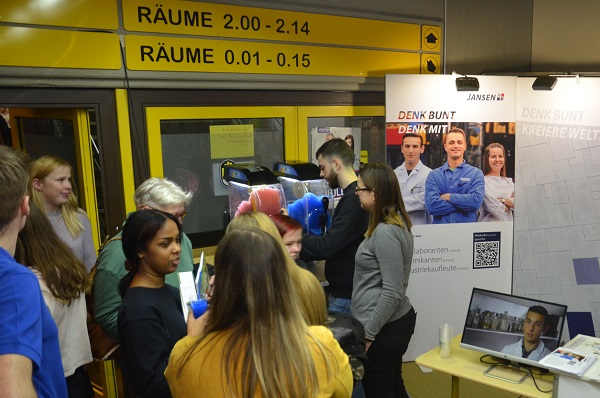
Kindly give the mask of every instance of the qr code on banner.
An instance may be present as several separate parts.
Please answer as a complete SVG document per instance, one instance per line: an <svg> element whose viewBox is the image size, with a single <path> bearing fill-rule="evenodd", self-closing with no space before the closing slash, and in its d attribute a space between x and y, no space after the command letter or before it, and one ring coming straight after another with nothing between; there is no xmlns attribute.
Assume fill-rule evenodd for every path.
<svg viewBox="0 0 600 398"><path fill-rule="evenodd" d="M501 232L482 232L480 233L474 233L473 239L474 243L474 247L473 268L476 269L500 267L500 244Z"/></svg>

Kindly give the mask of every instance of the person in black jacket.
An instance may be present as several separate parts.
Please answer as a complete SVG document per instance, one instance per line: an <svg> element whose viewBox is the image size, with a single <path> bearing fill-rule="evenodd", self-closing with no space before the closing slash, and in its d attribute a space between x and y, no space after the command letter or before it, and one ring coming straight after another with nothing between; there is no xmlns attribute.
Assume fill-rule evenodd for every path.
<svg viewBox="0 0 600 398"><path fill-rule="evenodd" d="M10 127L4 117L0 114L0 144L8 146L12 146L12 140ZM0 110L7 109L5 108L0 108Z"/></svg>
<svg viewBox="0 0 600 398"><path fill-rule="evenodd" d="M369 218L368 212L362 209L355 193L357 177L353 167L353 151L344 140L337 138L326 142L317 150L316 155L321 172L320 174L327 182L331 189L341 188L344 194L335 207L330 227L323 236L304 236L300 259L306 261L325 260L325 276L329 284L328 288L329 298L329 311L350 313L350 309L355 261L355 255L358 247L364 238Z"/></svg>

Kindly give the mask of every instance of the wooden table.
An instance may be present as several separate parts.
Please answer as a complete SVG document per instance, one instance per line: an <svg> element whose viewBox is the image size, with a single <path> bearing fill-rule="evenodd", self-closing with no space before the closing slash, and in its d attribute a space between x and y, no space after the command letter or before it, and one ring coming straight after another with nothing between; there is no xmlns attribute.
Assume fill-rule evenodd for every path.
<svg viewBox="0 0 600 398"><path fill-rule="evenodd" d="M460 379L465 379L510 392L532 398L548 398L552 396L552 392L544 393L538 390L530 376L520 384L517 384L496 378L484 375L484 372L492 365L480 363L480 358L483 354L473 350L461 348L460 343L462 335L458 335L451 341L451 357L447 359L440 358L440 348L436 347L428 352L418 357L415 362L419 365L452 375L452 398L459 398L459 385ZM552 390L554 377L552 374L540 375L535 373L535 380L540 389L546 391Z"/></svg>

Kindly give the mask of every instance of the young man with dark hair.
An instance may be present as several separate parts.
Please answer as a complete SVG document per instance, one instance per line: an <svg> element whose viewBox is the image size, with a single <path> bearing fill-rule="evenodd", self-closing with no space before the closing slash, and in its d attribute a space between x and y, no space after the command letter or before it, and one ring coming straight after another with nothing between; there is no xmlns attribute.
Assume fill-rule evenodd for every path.
<svg viewBox="0 0 600 398"><path fill-rule="evenodd" d="M401 151L404 157L404 162L394 170L399 182L404 204L413 224L427 224L431 223L431 217L427 212L425 204L425 186L427 177L432 170L423 164L420 159L420 155L424 152L423 136L413 133L405 133L402 139Z"/></svg>
<svg viewBox="0 0 600 398"><path fill-rule="evenodd" d="M43 298L37 278L28 268L17 263L13 258L17 242L18 234L25 224L29 211L29 198L27 194L28 175L26 171L27 160L25 155L5 146L0 145L0 397L30 397L67 398L67 392L59 345L57 328Z"/></svg>
<svg viewBox="0 0 600 398"><path fill-rule="evenodd" d="M444 140L444 148L447 154L447 160L445 164L429 173L426 181L425 202L427 210L433 217L433 224L477 222L477 212L483 203L485 183L484 177L481 170L468 164L464 160L464 153L466 149L466 135L462 129L453 126L447 133Z"/></svg>
<svg viewBox="0 0 600 398"><path fill-rule="evenodd" d="M328 290L329 296L329 310L345 313L350 313L350 308L353 284L356 251L364 238L370 214L361 208L358 198L355 194L357 177L353 167L353 151L345 141L339 138L326 142L317 150L316 155L321 172L320 174L327 182L331 189L342 188L343 195L335 208L331 224L323 236L307 236L303 239L300 257L303 261L325 260L325 276L329 284Z"/></svg>
<svg viewBox="0 0 600 398"><path fill-rule="evenodd" d="M548 328L547 320L549 315L546 309L538 304L529 308L523 324L523 328L524 336L518 341L512 344L506 345L500 352L536 361L540 360L550 353L550 349L546 348L540 337L547 332Z"/></svg>

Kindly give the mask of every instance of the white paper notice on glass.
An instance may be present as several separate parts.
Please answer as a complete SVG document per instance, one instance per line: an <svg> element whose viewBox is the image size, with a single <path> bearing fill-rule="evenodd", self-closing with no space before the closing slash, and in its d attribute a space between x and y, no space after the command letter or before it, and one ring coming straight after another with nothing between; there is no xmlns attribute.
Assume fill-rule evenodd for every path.
<svg viewBox="0 0 600 398"><path fill-rule="evenodd" d="M179 281L180 295L184 319L187 323L188 314L191 302L198 299L198 295L196 290L196 286L192 270L184 272L178 272Z"/></svg>

